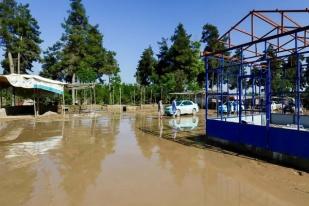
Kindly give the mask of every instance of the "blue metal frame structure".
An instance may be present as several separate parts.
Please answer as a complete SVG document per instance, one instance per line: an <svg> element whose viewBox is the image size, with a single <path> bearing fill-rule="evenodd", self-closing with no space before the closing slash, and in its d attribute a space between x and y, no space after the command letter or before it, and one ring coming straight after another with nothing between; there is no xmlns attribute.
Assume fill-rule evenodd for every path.
<svg viewBox="0 0 309 206"><path fill-rule="evenodd" d="M253 10L221 37L217 41L226 45L226 49L219 51L211 52L204 52L204 57L206 74L205 76L206 104L208 104L210 98L216 98L216 104L217 115L211 116L209 112L208 105L205 106L206 110L206 130L207 138L265 149L271 152L276 152L285 155L309 159L309 130L306 130L301 127L301 120L307 117L300 114L301 106L301 97L305 95L305 88L309 86L302 83L305 73L309 68L304 59L309 58L309 25L303 27L290 17L291 14L300 13L305 15L309 15L309 9L302 10ZM271 111L272 97L278 94L282 98L291 98L295 99L295 110L293 117L296 128L288 128L283 125L275 125L272 121L272 109ZM295 76L292 77L293 87L292 91L276 94L272 89L273 80L272 73L275 68L271 65L277 60L283 62L288 63L291 59L297 62L289 68ZM223 105L224 100L229 108L230 96L235 96L239 103L238 112L231 117L229 112L226 114L219 112L218 105ZM254 32L256 31L254 17L269 24L273 27L270 31L259 37ZM235 31L249 36L249 41L236 46L231 43L231 36ZM251 33L238 28L248 18L250 18L250 23ZM273 15L279 14L280 18L280 24L266 16L271 13ZM229 89L230 79L237 79L236 89ZM213 88L214 79L210 80L210 76L216 76L216 91L210 90L210 81ZM287 68L280 68L280 73L283 78L291 78L285 76ZM250 93L251 99L251 108L246 107L248 93ZM256 124L253 120L256 115L261 117L261 124ZM268 48L273 47L273 56L269 55ZM252 122L248 123L247 119L248 113L252 118ZM232 72L238 66L238 74ZM212 65L213 61L217 62L216 67ZM227 53L235 55L233 57L226 55ZM294 26L284 23L288 21ZM259 105L254 104L259 99ZM262 118L265 118L265 123L262 123ZM243 101L244 103L244 109L241 107Z"/></svg>

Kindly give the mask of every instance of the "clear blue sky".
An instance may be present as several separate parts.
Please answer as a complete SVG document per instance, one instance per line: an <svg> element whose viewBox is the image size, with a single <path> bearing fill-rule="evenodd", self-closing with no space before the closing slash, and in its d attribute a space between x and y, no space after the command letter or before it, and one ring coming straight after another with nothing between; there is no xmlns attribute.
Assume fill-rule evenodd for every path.
<svg viewBox="0 0 309 206"><path fill-rule="evenodd" d="M241 18L253 9L300 9L309 7L309 0L83 0L88 15L92 24L99 24L101 30L104 35L104 46L109 49L113 50L117 53L117 57L121 70L121 77L124 82L130 83L135 82L134 75L139 58L143 50L150 45L157 51L157 41L161 40L161 37L170 37L173 33L175 28L179 22L183 23L188 33L192 34L192 40L199 40L202 26L206 23L211 23L217 25L221 33L227 30ZM38 20L41 32L41 37L44 41L41 46L43 50L50 46L59 39L63 31L61 24L67 16L67 11L69 8L69 0L19 0L19 2L25 3L29 3L33 16ZM40 65L36 64L34 70L36 74L40 69ZM306 20L308 26L309 21Z"/></svg>

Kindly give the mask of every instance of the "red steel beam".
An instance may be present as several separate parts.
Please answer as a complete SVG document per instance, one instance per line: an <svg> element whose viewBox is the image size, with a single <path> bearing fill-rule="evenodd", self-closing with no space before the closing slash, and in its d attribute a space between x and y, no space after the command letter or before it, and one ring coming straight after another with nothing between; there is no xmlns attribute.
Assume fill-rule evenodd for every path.
<svg viewBox="0 0 309 206"><path fill-rule="evenodd" d="M280 25L273 21L269 18L260 13L258 13L254 12L254 15L267 23L273 26L274 27L279 28L280 26ZM304 42L302 43L308 44L306 40L304 40L301 38L297 37L298 40ZM290 31L288 30L283 27L282 26L282 31L285 32ZM292 34L290 35L294 37L294 35Z"/></svg>
<svg viewBox="0 0 309 206"><path fill-rule="evenodd" d="M242 30L238 28L234 28L234 30L238 31L247 35L251 36L252 35L248 32L244 30ZM277 48L277 49L281 49L285 50L286 49L282 47L284 46L278 46L272 43L268 43L271 45ZM260 38L254 35L252 36L256 39L258 39ZM254 40L255 39L251 40L254 41Z"/></svg>

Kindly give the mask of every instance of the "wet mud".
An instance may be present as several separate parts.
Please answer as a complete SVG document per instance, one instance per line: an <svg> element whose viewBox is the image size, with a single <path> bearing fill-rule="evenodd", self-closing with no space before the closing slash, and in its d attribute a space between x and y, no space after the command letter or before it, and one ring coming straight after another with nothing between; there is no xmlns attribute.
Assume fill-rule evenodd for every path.
<svg viewBox="0 0 309 206"><path fill-rule="evenodd" d="M185 116L178 119L174 119L167 117L160 119L153 113L141 114L106 114L98 116L73 116L64 120L51 118L44 120L21 120L0 122L0 205L110 205L115 206L184 205L255 205L271 206L282 205L308 205L309 199L309 175L292 169L270 164L253 159L204 148L199 148L199 140L204 136L204 116Z"/></svg>

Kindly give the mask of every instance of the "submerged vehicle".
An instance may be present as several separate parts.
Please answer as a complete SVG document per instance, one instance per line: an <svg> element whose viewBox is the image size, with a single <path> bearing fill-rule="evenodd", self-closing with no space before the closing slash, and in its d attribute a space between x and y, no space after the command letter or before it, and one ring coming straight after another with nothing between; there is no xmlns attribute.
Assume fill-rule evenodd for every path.
<svg viewBox="0 0 309 206"><path fill-rule="evenodd" d="M183 100L179 101L176 101L176 115L179 116L183 114L196 114L199 110L199 108L197 104L189 100ZM173 115L172 106L169 106L165 108L165 114L168 115Z"/></svg>

